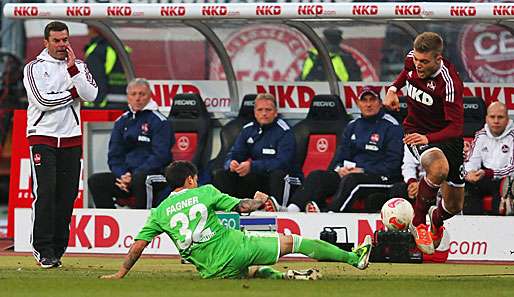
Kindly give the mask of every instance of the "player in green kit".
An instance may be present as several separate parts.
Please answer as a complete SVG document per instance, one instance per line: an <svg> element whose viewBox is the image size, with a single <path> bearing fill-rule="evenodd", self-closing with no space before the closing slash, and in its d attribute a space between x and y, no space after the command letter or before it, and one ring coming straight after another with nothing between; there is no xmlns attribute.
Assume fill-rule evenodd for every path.
<svg viewBox="0 0 514 297"><path fill-rule="evenodd" d="M114 274L102 276L102 278L123 278L139 258L145 248L155 236L165 233L171 238L184 259L195 265L202 278L238 278L253 277L277 279L316 279L321 276L316 269L300 270L290 270L284 273L267 266L249 268L250 266L275 264L281 256L292 253L299 253L318 260L348 263L359 269L367 269L371 246L371 236L366 236L365 241L350 253L324 241L308 239L297 235L284 235L272 232L245 232L227 228L220 223L215 211L235 211L241 213L249 213L259 209L269 197L264 193L256 192L253 199L238 199L222 193L211 185L197 186L197 169L192 163L184 161L176 161L166 168L166 180L174 191L156 208L152 209L145 225L137 236L118 272Z"/></svg>

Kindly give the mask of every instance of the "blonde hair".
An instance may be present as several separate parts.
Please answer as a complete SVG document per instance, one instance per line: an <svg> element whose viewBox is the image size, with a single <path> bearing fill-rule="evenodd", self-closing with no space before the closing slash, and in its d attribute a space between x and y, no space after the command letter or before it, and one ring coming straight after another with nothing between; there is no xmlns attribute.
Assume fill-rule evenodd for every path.
<svg viewBox="0 0 514 297"><path fill-rule="evenodd" d="M276 98L270 93L260 93L256 95L255 101L260 100L267 100L272 102L276 110L277 106Z"/></svg>
<svg viewBox="0 0 514 297"><path fill-rule="evenodd" d="M414 41L413 46L414 50L423 53L433 52L435 55L442 54L443 50L443 41L442 37L438 34L434 32L424 32L417 36Z"/></svg>

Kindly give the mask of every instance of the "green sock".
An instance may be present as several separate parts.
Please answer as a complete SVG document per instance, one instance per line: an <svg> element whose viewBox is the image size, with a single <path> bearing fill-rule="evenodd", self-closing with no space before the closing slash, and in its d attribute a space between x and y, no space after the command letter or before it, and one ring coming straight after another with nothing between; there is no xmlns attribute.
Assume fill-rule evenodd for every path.
<svg viewBox="0 0 514 297"><path fill-rule="evenodd" d="M355 253L345 251L327 242L321 240L317 240L303 238L299 236L293 236L294 241L293 248L293 253L300 253L314 259L326 261L341 262L347 263L353 265L358 262L359 258Z"/></svg>
<svg viewBox="0 0 514 297"><path fill-rule="evenodd" d="M275 279L283 279L284 277L284 273L276 270L268 266L261 266L256 272L255 276L256 278Z"/></svg>

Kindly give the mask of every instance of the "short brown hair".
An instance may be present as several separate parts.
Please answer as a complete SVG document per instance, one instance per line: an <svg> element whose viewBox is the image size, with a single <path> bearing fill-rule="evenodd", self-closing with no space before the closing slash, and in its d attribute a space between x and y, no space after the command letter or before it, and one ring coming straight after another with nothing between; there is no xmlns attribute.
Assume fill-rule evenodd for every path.
<svg viewBox="0 0 514 297"><path fill-rule="evenodd" d="M260 93L256 96L255 101L260 100L267 100L272 102L276 110L277 106L277 103L275 97L270 93Z"/></svg>
<svg viewBox="0 0 514 297"><path fill-rule="evenodd" d="M69 33L69 31L68 27L65 23L57 21L54 21L47 24L44 31L44 36L45 40L48 40L49 36L51 31L58 32L65 30Z"/></svg>
<svg viewBox="0 0 514 297"><path fill-rule="evenodd" d="M433 52L436 54L442 54L443 50L443 40L439 34L432 32L424 32L417 36L414 41L413 46L414 50L422 53Z"/></svg>

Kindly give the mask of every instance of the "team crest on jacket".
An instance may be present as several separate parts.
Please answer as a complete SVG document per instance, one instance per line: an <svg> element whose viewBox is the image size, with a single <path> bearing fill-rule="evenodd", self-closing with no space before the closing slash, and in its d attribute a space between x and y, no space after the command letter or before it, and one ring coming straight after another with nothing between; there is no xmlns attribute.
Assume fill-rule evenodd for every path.
<svg viewBox="0 0 514 297"><path fill-rule="evenodd" d="M141 126L141 130L143 135L148 134L148 133L150 129L149 124L147 123L143 123Z"/></svg>
<svg viewBox="0 0 514 297"><path fill-rule="evenodd" d="M39 153L35 153L33 157L33 161L35 166L40 166L41 164L41 155Z"/></svg>
<svg viewBox="0 0 514 297"><path fill-rule="evenodd" d="M433 91L434 91L436 86L435 87L435 82L431 80L430 79L427 83L427 88L429 88Z"/></svg>
<svg viewBox="0 0 514 297"><path fill-rule="evenodd" d="M371 142L378 143L380 139L380 135L377 133L373 133L372 135L371 133L370 140Z"/></svg>
<svg viewBox="0 0 514 297"><path fill-rule="evenodd" d="M503 153L507 153L509 150L509 146L505 144L503 144L501 148L501 149Z"/></svg>

